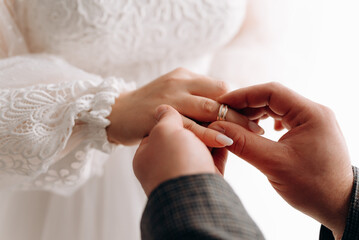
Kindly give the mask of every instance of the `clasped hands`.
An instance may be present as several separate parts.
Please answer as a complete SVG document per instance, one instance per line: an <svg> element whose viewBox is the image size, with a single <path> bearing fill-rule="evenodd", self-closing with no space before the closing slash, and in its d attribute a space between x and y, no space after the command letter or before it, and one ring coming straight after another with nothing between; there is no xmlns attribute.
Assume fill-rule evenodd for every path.
<svg viewBox="0 0 359 240"><path fill-rule="evenodd" d="M228 138L214 130L205 127L197 123L208 123L216 121L218 110L220 105L215 99L228 92L225 82L211 79L205 76L196 74L181 68L175 70L162 76L137 90L130 92L121 94L112 107L112 111L109 117L111 124L107 129L107 134L110 142L125 145L132 145L138 143L143 137L148 135L151 130L156 123L155 114L155 109L162 104L166 104L175 108L178 112L182 114L184 127L190 130L208 146L213 147L223 147L228 145ZM227 114L227 120L238 124L256 133L261 133L264 131L255 122L247 120L248 118L230 109Z"/></svg>
<svg viewBox="0 0 359 240"><path fill-rule="evenodd" d="M290 205L315 219L330 229L334 235L340 237L344 230L353 182L353 173L346 144L333 112L326 107L311 101L277 83L264 84L241 89L228 93L224 83L181 69L177 69L135 91L119 96L109 117L111 124L107 129L108 137L112 142L130 145L140 141L144 137L136 153L133 163L134 171L147 196L161 183L180 176L206 173L223 174L228 150L247 161L262 172L266 176L273 187ZM288 130L277 142L259 136L264 131L255 123L262 117L267 115L277 120L277 128L284 127ZM227 115L227 121L216 121L218 109L221 103L227 104L230 108ZM196 122L212 122L207 128Z"/></svg>

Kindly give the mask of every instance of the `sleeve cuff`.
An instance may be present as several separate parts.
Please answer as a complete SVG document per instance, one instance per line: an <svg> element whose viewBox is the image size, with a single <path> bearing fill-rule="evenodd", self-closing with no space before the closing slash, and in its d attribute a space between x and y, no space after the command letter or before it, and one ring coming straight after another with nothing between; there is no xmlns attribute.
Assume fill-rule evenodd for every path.
<svg viewBox="0 0 359 240"><path fill-rule="evenodd" d="M114 145L108 142L107 138L106 127L111 123L107 118L110 114L112 110L111 107L115 102L115 99L123 92L127 92L135 89L134 84L127 84L124 80L111 77L104 80L101 85L97 87L97 93L93 95L82 104L80 105L88 105L85 107L82 106L83 109L78 115L76 119L87 124L83 127L82 131L85 131L87 134L86 139L92 139L94 140L91 147L107 153L111 152L114 146Z"/></svg>
<svg viewBox="0 0 359 240"><path fill-rule="evenodd" d="M359 174L358 169L359 168L353 167L354 178L352 191L350 203L349 213L347 219L346 225L342 239L343 240L349 240L358 239L359 237L359 197L358 172Z"/></svg>
<svg viewBox="0 0 359 240"><path fill-rule="evenodd" d="M66 148L63 152L64 154L44 172L31 181L25 182L18 187L20 190L47 190L62 195L70 195L80 187L91 177L95 175L101 175L104 163L107 158L106 154L111 153L116 146L107 140L106 128L111 122L106 118L111 112L111 107L117 98L122 92L126 92L132 90L133 86L124 82L122 79L111 78L107 78L100 84L88 90L89 94L86 94L77 101L75 107L77 114L74 118L83 124L75 125L67 142ZM94 151L99 150L100 152Z"/></svg>
<svg viewBox="0 0 359 240"><path fill-rule="evenodd" d="M358 179L359 181L358 172L359 174L358 168L354 167L353 168L354 178L351 196L350 204L349 213L347 217L345 229L342 237L341 240L350 240L359 239L359 190ZM329 229L322 225L320 232L320 236L319 239L322 240L329 240L333 239L334 240L334 237L332 233Z"/></svg>

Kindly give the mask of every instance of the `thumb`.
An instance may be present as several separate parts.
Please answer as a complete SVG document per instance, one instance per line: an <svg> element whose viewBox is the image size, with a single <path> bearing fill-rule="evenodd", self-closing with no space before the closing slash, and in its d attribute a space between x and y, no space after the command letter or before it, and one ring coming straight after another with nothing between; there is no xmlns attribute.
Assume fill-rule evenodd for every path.
<svg viewBox="0 0 359 240"><path fill-rule="evenodd" d="M161 126L162 127L171 129L176 130L183 128L183 123L182 116L172 107L168 105L161 105L155 109L155 118L156 118L158 122L156 126L155 127Z"/></svg>
<svg viewBox="0 0 359 240"><path fill-rule="evenodd" d="M282 144L270 140L251 132L240 126L236 124L228 122L222 121L218 121L213 123L208 127L223 133L234 141L233 145L227 148L236 155L241 158L245 160L257 168L264 173L267 173L270 168L275 166L274 161L278 161L282 160L278 156L283 150Z"/></svg>

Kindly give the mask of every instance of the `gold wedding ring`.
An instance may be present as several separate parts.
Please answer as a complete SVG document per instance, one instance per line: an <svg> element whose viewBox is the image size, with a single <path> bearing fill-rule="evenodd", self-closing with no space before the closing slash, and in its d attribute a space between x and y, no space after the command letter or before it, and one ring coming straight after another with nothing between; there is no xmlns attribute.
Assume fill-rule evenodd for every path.
<svg viewBox="0 0 359 240"><path fill-rule="evenodd" d="M224 121L226 120L226 116L228 111L228 106L224 104L221 104L219 110L217 118L217 121Z"/></svg>

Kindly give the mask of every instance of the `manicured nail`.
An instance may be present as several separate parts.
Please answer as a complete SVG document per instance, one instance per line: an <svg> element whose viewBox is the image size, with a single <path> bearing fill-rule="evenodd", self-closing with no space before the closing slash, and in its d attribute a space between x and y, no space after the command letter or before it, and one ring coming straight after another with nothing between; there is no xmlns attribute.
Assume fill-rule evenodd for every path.
<svg viewBox="0 0 359 240"><path fill-rule="evenodd" d="M257 134L261 134L260 135L264 134L264 131L259 125L252 121L249 121L248 124L249 129L253 132Z"/></svg>
<svg viewBox="0 0 359 240"><path fill-rule="evenodd" d="M233 144L233 140L230 138L222 134L220 134L216 136L216 141L221 144L225 146L231 146Z"/></svg>

